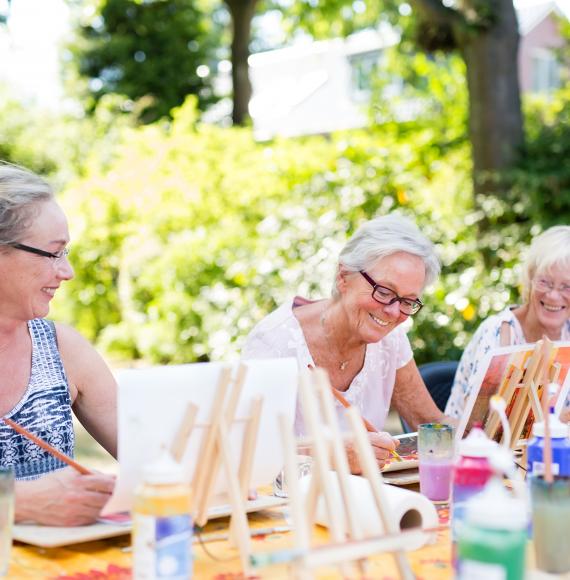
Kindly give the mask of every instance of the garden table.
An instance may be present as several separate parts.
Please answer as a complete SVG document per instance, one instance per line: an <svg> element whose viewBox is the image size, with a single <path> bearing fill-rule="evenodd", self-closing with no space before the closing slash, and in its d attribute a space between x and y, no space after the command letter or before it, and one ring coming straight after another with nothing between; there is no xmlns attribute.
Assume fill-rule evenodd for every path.
<svg viewBox="0 0 570 580"><path fill-rule="evenodd" d="M58 548L42 548L16 543L13 549L8 578L18 579L37 578L87 580L108 578L114 580L122 580L131 577L132 555L130 548L130 535ZM243 578L238 552L225 541L194 544L194 578L212 580L237 580ZM410 563L418 579L432 580L451 580L449 529L444 529L437 534L437 542L409 554ZM291 547L293 543L293 534L281 532L252 538L252 548L254 552L269 551ZM392 557L384 553L370 559L368 577L381 580L397 579L398 575ZM249 516L250 526L262 528L281 526L285 523L280 509L254 513ZM255 570L249 578L278 580L290 578L287 566L280 565ZM210 522L206 528L205 533L228 529L228 522L226 518ZM315 530L316 543L324 543L328 537L326 530L317 526ZM338 572L332 568L319 574L319 578L342 578ZM440 513L440 522L448 517L445 507Z"/></svg>

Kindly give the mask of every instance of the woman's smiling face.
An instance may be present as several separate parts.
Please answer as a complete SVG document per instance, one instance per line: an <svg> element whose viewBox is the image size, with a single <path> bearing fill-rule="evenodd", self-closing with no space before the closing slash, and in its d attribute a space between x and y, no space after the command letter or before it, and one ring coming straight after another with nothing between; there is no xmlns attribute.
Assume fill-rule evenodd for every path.
<svg viewBox="0 0 570 580"><path fill-rule="evenodd" d="M530 309L534 312L540 325L554 334L558 334L569 317L570 295L570 272L559 265L555 265L551 268L536 274L532 279L529 304Z"/></svg>
<svg viewBox="0 0 570 580"><path fill-rule="evenodd" d="M352 334L364 343L374 343L379 341L397 326L406 320L409 316L400 312L400 303L396 301L390 305L381 304L372 297L372 288L365 278L358 273L344 271L340 270L337 280L337 287L340 294L340 299L348 318ZM414 300L419 298L425 282L425 266L423 260L417 256L403 252L398 252L389 256L379 259L365 271L377 284L390 289L400 296Z"/></svg>
<svg viewBox="0 0 570 580"><path fill-rule="evenodd" d="M66 257L57 260L14 248L7 248L0 256L0 295L2 299L0 306L0 316L28 320L39 317L44 317L48 315L50 303L62 282L73 278L73 271ZM69 241L69 236L67 220L62 210L55 201L38 202L37 213L27 231L23 233L21 243L50 253L61 252Z"/></svg>

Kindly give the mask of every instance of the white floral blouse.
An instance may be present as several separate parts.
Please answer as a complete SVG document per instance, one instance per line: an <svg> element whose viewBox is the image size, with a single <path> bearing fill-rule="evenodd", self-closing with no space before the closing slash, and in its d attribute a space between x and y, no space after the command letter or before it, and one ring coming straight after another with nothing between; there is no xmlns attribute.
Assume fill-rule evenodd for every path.
<svg viewBox="0 0 570 580"><path fill-rule="evenodd" d="M411 347L404 328L400 325L380 341L367 345L364 363L362 369L354 378L347 391L343 394L349 403L357 407L362 415L368 419L378 430L382 430L388 413L396 376L396 371L406 365L413 357ZM242 354L243 359L296 357L300 369L307 369L308 365L315 366L301 327L293 312L294 307L308 302L304 299L297 298L292 302L285 303L258 323L248 336ZM298 405L294 427L297 435L307 434ZM335 401L339 414L341 426L345 425L343 408Z"/></svg>
<svg viewBox="0 0 570 580"><path fill-rule="evenodd" d="M486 354L491 350L500 346L500 330L503 322L507 322L510 327L510 345L524 344L528 342L525 337L521 325L512 311L518 306L510 306L501 312L486 319L478 328L465 350L461 358L455 377L450 396L445 409L445 414L452 417L461 417L466 401L474 386L474 380L477 376L480 364L484 362ZM570 321L566 321L561 333L561 341L570 341Z"/></svg>

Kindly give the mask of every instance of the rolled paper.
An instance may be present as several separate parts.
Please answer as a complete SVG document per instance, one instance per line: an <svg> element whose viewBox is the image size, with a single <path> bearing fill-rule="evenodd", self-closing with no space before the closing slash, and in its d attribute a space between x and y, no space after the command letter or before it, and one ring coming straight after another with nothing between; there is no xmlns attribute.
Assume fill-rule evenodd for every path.
<svg viewBox="0 0 570 580"><path fill-rule="evenodd" d="M436 510L432 502L419 493L390 485L385 485L385 493L388 499L390 512L396 521L400 530L406 530L414 528L431 529L438 526L438 518ZM349 481L353 509L356 510L356 518L365 537L379 536L385 533L368 481L363 477L351 475ZM427 532L415 538L411 538L406 548L409 552L421 548L424 544L436 542L436 532ZM321 495L318 501L316 515L316 523L328 528L328 519L324 499ZM342 498L337 478L335 472L331 472L333 494L337 505L342 506ZM307 495L312 475L308 475L300 480L300 486L303 493ZM345 532L347 529L347 521L343 511L341 519Z"/></svg>

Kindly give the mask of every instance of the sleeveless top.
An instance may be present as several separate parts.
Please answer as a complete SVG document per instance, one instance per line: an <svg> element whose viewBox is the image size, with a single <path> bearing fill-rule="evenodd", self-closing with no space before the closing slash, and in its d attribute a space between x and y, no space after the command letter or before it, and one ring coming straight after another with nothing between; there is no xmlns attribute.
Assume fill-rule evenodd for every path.
<svg viewBox="0 0 570 580"><path fill-rule="evenodd" d="M20 401L5 416L72 458L74 447L74 435L68 382L58 348L54 323L43 319L28 320L28 328L32 342L32 360L29 384ZM0 466L14 468L16 479L35 479L46 473L66 467L64 463L28 439L16 432L12 428L0 421Z"/></svg>

